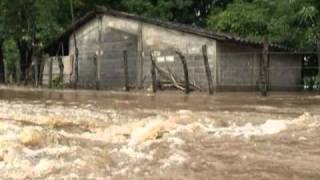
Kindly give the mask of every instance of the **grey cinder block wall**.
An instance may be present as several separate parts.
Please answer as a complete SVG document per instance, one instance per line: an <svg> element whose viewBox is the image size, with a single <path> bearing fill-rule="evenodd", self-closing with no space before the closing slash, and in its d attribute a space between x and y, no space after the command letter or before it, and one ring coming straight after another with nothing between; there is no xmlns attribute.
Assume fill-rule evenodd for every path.
<svg viewBox="0 0 320 180"><path fill-rule="evenodd" d="M217 76L218 82L218 89L222 91L231 91L238 90L255 91L259 90L260 78L262 66L262 53L261 48L251 47L247 45L243 45L238 43L226 42L217 42L217 48L218 60L217 66L218 72ZM271 52L269 59L269 84L270 90L297 90L301 89L302 74L302 56L297 54L293 54L289 52Z"/></svg>
<svg viewBox="0 0 320 180"><path fill-rule="evenodd" d="M195 35L183 33L178 31L136 21L104 15L101 20L97 18L87 23L76 31L77 40L77 44L79 51L79 86L85 88L94 88L95 78L95 74L93 64L93 58L99 49L98 46L98 24L102 23L102 40L101 44L102 48L101 65L101 81L103 89L118 89L124 87L123 51L127 50L128 54L130 85L136 87L147 88L151 86L151 77L150 73L151 63L151 53L153 52L154 57L158 65L164 69L169 68L175 71L178 77L183 78L183 70L179 59L175 51L180 51L185 55L188 62L191 80L205 89L207 85L205 70L203 65L202 46L207 44L208 48L209 64L215 74L216 52L216 41L212 39L200 37ZM69 43L70 51L69 55L74 56L75 52L73 36L70 36Z"/></svg>

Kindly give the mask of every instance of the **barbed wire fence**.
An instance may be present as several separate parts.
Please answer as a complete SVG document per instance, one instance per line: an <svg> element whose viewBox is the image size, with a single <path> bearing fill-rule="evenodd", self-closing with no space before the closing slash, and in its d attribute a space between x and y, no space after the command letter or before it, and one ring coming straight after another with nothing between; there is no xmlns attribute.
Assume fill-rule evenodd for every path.
<svg viewBox="0 0 320 180"><path fill-rule="evenodd" d="M214 90L219 92L220 91L261 91L261 90L266 82L267 91L298 91L308 89L320 89L320 79L318 71L319 66L309 67L304 65L304 57L305 53L277 52L269 52L268 55L269 56L266 69L266 73L267 73L265 82L263 78L263 63L262 59L263 53L259 52L228 52L226 53L220 53L216 55L217 63L210 67L212 76L215 82ZM210 81L208 78L208 74L206 71L205 59L206 55L192 54L186 54L185 56L188 67L189 80L194 86L193 90L210 91ZM159 76L163 76L165 69L167 76L180 80L185 80L182 66L180 61L175 59L179 59L179 56L174 52L162 52L162 55L154 55L155 64L158 66L157 69L161 69ZM307 71L316 71L312 76L308 75ZM173 79L171 85L176 83ZM163 78L167 80L171 78ZM181 89L178 85L177 89ZM181 83L186 85L186 82ZM162 81L158 79L157 81Z"/></svg>
<svg viewBox="0 0 320 180"><path fill-rule="evenodd" d="M159 90L178 89L188 93L194 91L207 92L232 91L261 91L263 84L267 83L268 91L285 90L305 90L309 89L320 90L319 66L306 66L304 56L316 53L312 52L268 52L267 77L266 82L264 82L262 77L263 65L262 59L263 53L259 52L225 52L215 54L216 63L212 63L212 56L208 54L208 50L205 46L198 49L201 53L187 53L172 49L168 50L152 50L150 56L145 54L144 61L144 74L145 84L150 84L155 92ZM137 66L132 62L138 54L135 52L129 52L125 50L120 50L112 53L118 55L112 59L120 62L114 68L117 75L116 80L128 90L134 86L133 82L136 78L135 71L131 70ZM59 56L52 58L53 63L49 58L39 66L47 69L41 81L49 83L61 75L61 70L58 62ZM81 69L81 63L89 63L91 70L97 69L96 56L96 52L92 51L83 51L79 56ZM67 69L63 73L65 83L71 83L73 66L72 55L63 60L64 69ZM90 87L94 88L96 84L96 72L92 71L81 75L81 77L88 76L82 83L89 83ZM19 83L19 70L7 73L7 83ZM102 68L102 74L106 75L114 72L106 72ZM106 55L101 57L107 62L109 57ZM35 73L31 68L30 73L32 77ZM21 64L16 64L17 69Z"/></svg>

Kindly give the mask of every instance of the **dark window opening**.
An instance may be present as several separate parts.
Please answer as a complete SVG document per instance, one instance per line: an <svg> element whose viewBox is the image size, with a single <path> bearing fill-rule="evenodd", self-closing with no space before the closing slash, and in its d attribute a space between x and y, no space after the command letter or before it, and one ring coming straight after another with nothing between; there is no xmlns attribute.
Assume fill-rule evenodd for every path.
<svg viewBox="0 0 320 180"><path fill-rule="evenodd" d="M304 89L309 90L320 90L319 64L318 57L317 55L313 54L308 54L310 55L305 55L303 58L302 79L303 78Z"/></svg>

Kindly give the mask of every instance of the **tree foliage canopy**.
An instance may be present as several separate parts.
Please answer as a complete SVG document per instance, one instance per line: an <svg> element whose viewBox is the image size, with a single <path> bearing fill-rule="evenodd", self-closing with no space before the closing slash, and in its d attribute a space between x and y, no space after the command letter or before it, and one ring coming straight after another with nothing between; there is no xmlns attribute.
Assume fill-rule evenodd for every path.
<svg viewBox="0 0 320 180"><path fill-rule="evenodd" d="M44 44L61 32L71 23L70 3L72 2L75 10L75 17L78 18L98 5L105 6L115 9L143 15L149 17L172 21L186 24L205 27L210 29L233 33L243 36L255 39L261 39L268 38L270 41L282 43L291 47L306 48L312 48L317 42L319 38L320 14L319 10L320 6L320 1L316 0L54 0L50 1L46 0L1 0L0 5L0 39L10 38L20 41L25 41L29 43L35 43L36 42Z"/></svg>
<svg viewBox="0 0 320 180"><path fill-rule="evenodd" d="M235 0L234 2L228 5L225 9L218 12L214 11L208 19L208 25L210 29L220 30L221 31L234 33L238 35L260 40L267 39L272 42L280 43L290 47L302 49L309 49L315 47L319 40L319 26L320 16L319 12L320 4L317 0L241 0Z"/></svg>

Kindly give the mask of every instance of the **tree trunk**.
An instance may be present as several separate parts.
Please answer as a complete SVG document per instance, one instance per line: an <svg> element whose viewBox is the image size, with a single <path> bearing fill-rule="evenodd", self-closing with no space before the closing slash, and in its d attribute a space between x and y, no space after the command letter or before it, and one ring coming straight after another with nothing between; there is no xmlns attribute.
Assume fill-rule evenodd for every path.
<svg viewBox="0 0 320 180"><path fill-rule="evenodd" d="M45 64L44 58L42 52L39 57L39 79L38 77L39 81L39 85L42 86L43 84L43 75Z"/></svg>
<svg viewBox="0 0 320 180"><path fill-rule="evenodd" d="M37 87L38 87L39 83L39 58L37 55L35 58L34 73L34 86Z"/></svg>
<svg viewBox="0 0 320 180"><path fill-rule="evenodd" d="M320 78L320 42L318 42L317 45L317 50L318 64L318 75Z"/></svg>
<svg viewBox="0 0 320 180"><path fill-rule="evenodd" d="M52 87L53 83L52 85L53 80L52 82L53 78L52 77L53 73L52 75L53 67L53 58L50 58L49 63L49 71L48 86L50 88L54 88Z"/></svg>
<svg viewBox="0 0 320 180"><path fill-rule="evenodd" d="M130 90L129 83L129 76L128 61L128 55L126 49L123 53L124 67L124 74L125 80L124 78L125 82L125 90L128 92Z"/></svg>
<svg viewBox="0 0 320 180"><path fill-rule="evenodd" d="M28 69L29 69L32 63L32 59L33 49L34 48L30 47L28 43L24 41L21 41L18 40L16 41L20 56L20 61L21 77L23 78L22 81L25 81L27 77L28 73Z"/></svg>
<svg viewBox="0 0 320 180"><path fill-rule="evenodd" d="M20 61L16 61L15 64L15 81L17 85L21 85L21 68Z"/></svg>
<svg viewBox="0 0 320 180"><path fill-rule="evenodd" d="M0 40L0 82L1 84L5 83L5 71L4 66L5 68L4 64L4 60L3 45L3 40Z"/></svg>

